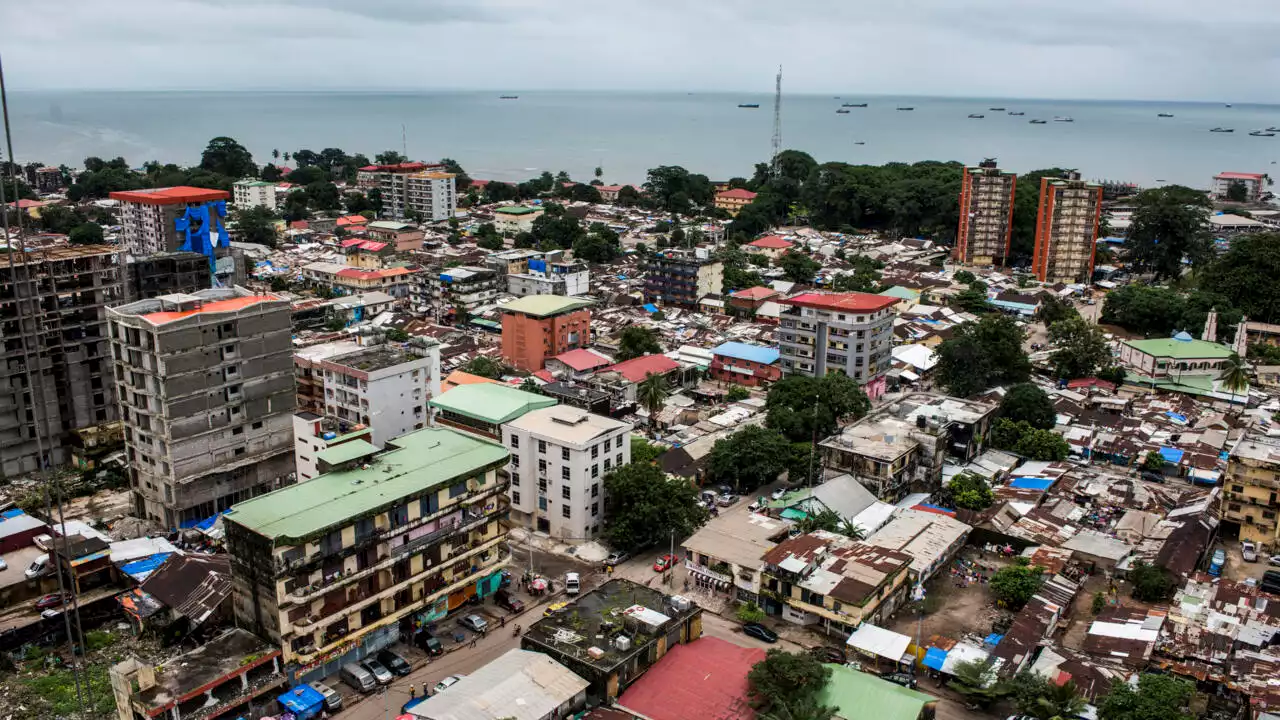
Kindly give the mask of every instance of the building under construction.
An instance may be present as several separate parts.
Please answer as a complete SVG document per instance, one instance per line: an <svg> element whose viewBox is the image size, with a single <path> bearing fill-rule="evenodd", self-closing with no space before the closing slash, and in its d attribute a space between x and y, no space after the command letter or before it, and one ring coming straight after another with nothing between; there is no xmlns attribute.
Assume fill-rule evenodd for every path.
<svg viewBox="0 0 1280 720"><path fill-rule="evenodd" d="M119 249L109 246L57 246L0 256L0 328L5 346L4 364L0 374L0 466L6 477L70 462L72 451L72 431L118 420L108 341L107 305L119 302L122 296L122 264Z"/></svg>
<svg viewBox="0 0 1280 720"><path fill-rule="evenodd" d="M235 287L161 296L109 309L110 335L136 513L168 527L187 527L237 503L291 482L294 471L292 417L296 406L289 302L276 296Z"/></svg>

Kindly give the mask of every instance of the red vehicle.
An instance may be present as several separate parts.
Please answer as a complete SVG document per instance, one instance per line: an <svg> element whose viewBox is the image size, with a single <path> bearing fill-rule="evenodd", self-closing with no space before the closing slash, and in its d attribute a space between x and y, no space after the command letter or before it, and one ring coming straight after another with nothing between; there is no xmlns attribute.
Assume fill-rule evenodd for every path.
<svg viewBox="0 0 1280 720"><path fill-rule="evenodd" d="M653 566L654 571L660 573L671 569L676 564L676 557L671 554L665 554L656 560Z"/></svg>
<svg viewBox="0 0 1280 720"><path fill-rule="evenodd" d="M52 593L38 598L35 602L35 608L41 610L58 607L62 605L62 597L60 593Z"/></svg>

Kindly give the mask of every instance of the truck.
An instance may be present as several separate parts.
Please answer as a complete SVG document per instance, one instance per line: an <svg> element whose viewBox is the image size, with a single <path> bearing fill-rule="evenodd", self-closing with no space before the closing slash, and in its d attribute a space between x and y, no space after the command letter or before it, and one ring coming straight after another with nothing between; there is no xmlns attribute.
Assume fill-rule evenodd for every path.
<svg viewBox="0 0 1280 720"><path fill-rule="evenodd" d="M577 595L580 591L580 578L578 573L574 572L568 572L565 576L566 593L569 595Z"/></svg>
<svg viewBox="0 0 1280 720"><path fill-rule="evenodd" d="M1220 548L1212 553L1210 564L1208 569L1208 573L1213 576L1220 576L1226 563L1226 556L1224 551Z"/></svg>

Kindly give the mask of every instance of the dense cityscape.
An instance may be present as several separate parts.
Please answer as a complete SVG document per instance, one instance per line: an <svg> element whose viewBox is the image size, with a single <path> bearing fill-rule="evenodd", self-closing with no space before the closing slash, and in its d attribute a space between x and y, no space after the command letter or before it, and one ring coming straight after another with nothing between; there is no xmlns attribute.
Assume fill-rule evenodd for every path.
<svg viewBox="0 0 1280 720"><path fill-rule="evenodd" d="M1280 523L1280 215L1267 173L1227 169L1196 187L1088 180L1088 168L1011 171L996 158L874 166L824 160L778 146L748 177L709 178L693 168L658 165L637 185L545 172L518 184L471 176L457 160L301 148L257 158L232 137L215 137L194 167L89 156L79 167L2 163L5 257L0 266L5 362L0 403L0 651L0 715L18 718L347 718L667 720L725 718L806 720L1266 718L1280 714Z"/></svg>

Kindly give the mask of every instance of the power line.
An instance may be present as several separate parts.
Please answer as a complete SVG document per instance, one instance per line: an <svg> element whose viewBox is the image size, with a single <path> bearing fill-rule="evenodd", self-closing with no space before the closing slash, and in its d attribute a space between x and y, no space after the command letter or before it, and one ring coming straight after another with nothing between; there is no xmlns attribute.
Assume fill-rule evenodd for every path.
<svg viewBox="0 0 1280 720"><path fill-rule="evenodd" d="M779 173L778 163L779 155L781 151L782 141L781 108L782 67L780 64L776 78L776 83L774 107L774 123L772 141L771 168L775 176Z"/></svg>

